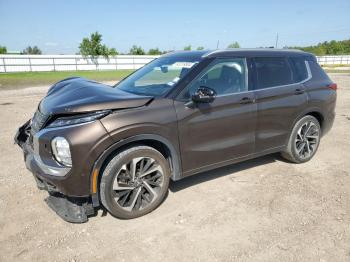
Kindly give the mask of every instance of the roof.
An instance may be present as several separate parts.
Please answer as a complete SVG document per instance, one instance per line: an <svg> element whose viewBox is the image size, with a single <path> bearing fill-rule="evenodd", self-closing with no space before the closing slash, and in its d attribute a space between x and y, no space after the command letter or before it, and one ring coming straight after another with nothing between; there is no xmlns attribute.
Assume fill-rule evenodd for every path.
<svg viewBox="0 0 350 262"><path fill-rule="evenodd" d="M195 51L177 51L169 53L164 56L175 56L182 57L186 56L197 57L227 57L235 55L240 56L287 56L285 55L292 56L300 56L311 55L311 54L300 50L290 49L286 49L264 48L253 48L249 49L243 48L234 48L230 49L207 50Z"/></svg>
<svg viewBox="0 0 350 262"><path fill-rule="evenodd" d="M200 59L201 58L210 51L208 50L202 50L198 51L175 51L168 53L162 56L167 57L191 57Z"/></svg>
<svg viewBox="0 0 350 262"><path fill-rule="evenodd" d="M282 56L289 55L293 56L304 55L310 55L310 54L300 50L290 49L286 49L264 48L254 48L250 49L240 48L234 48L232 49L215 50L205 54L204 57L217 57L237 55L244 56L267 56L265 55L272 56Z"/></svg>

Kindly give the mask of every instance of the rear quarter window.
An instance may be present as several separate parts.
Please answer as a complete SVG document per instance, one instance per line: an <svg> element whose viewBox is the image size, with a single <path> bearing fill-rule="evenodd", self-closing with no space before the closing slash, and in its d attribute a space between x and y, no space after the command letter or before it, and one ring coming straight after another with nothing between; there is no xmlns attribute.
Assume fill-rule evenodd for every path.
<svg viewBox="0 0 350 262"><path fill-rule="evenodd" d="M330 79L323 69L321 67L316 61L308 61L309 66L311 71L312 77L315 80L330 80Z"/></svg>

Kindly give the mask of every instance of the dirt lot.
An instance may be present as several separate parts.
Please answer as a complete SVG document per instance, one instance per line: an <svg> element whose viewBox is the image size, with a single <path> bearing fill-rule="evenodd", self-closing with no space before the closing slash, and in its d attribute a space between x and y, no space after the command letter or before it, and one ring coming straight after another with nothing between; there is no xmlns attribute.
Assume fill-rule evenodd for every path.
<svg viewBox="0 0 350 262"><path fill-rule="evenodd" d="M333 130L323 138L318 152L311 162L299 165L283 162L278 155L272 155L195 176L172 184L167 200L154 212L144 217L133 220L119 220L108 215L103 217L101 212L84 224L69 224L60 219L43 201L47 193L37 190L34 180L25 167L20 149L13 145L13 136L17 127L31 116L46 88L0 91L0 126L1 130L0 145L2 171L0 177L0 261L180 261L350 261L350 75L331 75L339 87L336 119Z"/></svg>

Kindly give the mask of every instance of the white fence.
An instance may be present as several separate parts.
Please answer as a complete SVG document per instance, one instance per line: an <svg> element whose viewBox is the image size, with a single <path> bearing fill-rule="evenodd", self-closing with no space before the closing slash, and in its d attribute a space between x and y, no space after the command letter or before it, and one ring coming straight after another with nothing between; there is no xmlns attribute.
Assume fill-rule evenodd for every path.
<svg viewBox="0 0 350 262"><path fill-rule="evenodd" d="M322 65L330 65L334 64L341 65L350 65L350 55L338 55L336 56L317 56L318 63Z"/></svg>
<svg viewBox="0 0 350 262"><path fill-rule="evenodd" d="M0 72L23 72L46 71L65 71L88 70L107 70L130 69L137 69L149 62L158 57L159 56L150 56L142 55L137 56L125 55L121 55L109 58L108 60L101 57L97 59L95 64L91 59L86 59L79 55L0 55Z"/></svg>
<svg viewBox="0 0 350 262"><path fill-rule="evenodd" d="M23 72L46 71L65 71L88 70L108 70L131 69L137 69L159 56L151 56L141 55L137 56L127 55L121 55L112 57L108 60L104 58L98 58L96 64L90 59L86 59L79 55L0 55L0 73L11 72ZM321 65L340 64L350 65L350 55L342 55L340 56L318 56L317 59Z"/></svg>

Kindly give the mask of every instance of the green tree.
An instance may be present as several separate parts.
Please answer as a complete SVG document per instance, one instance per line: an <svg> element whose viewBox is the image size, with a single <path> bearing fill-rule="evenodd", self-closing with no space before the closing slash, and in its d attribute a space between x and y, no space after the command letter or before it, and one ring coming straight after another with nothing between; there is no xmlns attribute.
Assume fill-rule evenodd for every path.
<svg viewBox="0 0 350 262"><path fill-rule="evenodd" d="M160 48L152 48L154 49L149 49L148 54L149 55L160 55L163 53L158 49Z"/></svg>
<svg viewBox="0 0 350 262"><path fill-rule="evenodd" d="M240 48L240 46L238 42L236 41L234 42L233 42L230 44L229 44L227 48Z"/></svg>
<svg viewBox="0 0 350 262"><path fill-rule="evenodd" d="M342 42L333 40L330 42L329 42L328 46L326 48L326 53L329 54L343 54L344 52L345 47L344 46Z"/></svg>
<svg viewBox="0 0 350 262"><path fill-rule="evenodd" d="M133 45L129 52L130 55L145 55L145 53L144 48L143 50L141 46L139 46Z"/></svg>
<svg viewBox="0 0 350 262"><path fill-rule="evenodd" d="M86 58L86 57L90 57L94 63L97 63L97 57L102 56L108 60L110 55L111 56L118 54L115 48L113 48L109 49L105 44L102 44L102 35L96 31L96 32L91 34L89 39L88 37L83 38L83 39L79 46L80 54Z"/></svg>
<svg viewBox="0 0 350 262"><path fill-rule="evenodd" d="M204 47L203 46L199 46L198 48L197 46L197 50L204 50Z"/></svg>
<svg viewBox="0 0 350 262"><path fill-rule="evenodd" d="M5 46L1 46L0 44L0 54L6 54L7 52L7 48Z"/></svg>
<svg viewBox="0 0 350 262"><path fill-rule="evenodd" d="M31 54L38 55L42 54L42 51L36 46L30 47L32 46L29 46L23 50L22 53L23 54Z"/></svg>
<svg viewBox="0 0 350 262"><path fill-rule="evenodd" d="M187 45L189 46L185 46L184 49L186 51L190 51L192 49L191 45Z"/></svg>
<svg viewBox="0 0 350 262"><path fill-rule="evenodd" d="M296 46L292 47L288 47L286 48L298 49L315 54L316 55L335 55L350 54L350 40L346 40L338 41L333 40L329 42L327 41L326 41L313 46L300 47Z"/></svg>
<svg viewBox="0 0 350 262"><path fill-rule="evenodd" d="M118 55L119 54L115 48L110 48L109 51L109 55L114 56Z"/></svg>

